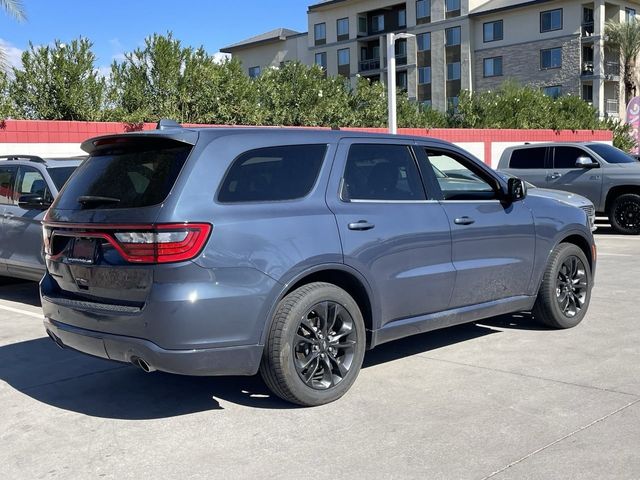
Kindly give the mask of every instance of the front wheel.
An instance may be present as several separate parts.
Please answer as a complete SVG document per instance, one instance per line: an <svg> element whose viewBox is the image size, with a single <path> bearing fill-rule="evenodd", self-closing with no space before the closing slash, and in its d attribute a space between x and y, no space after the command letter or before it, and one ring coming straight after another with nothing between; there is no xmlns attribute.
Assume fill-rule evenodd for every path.
<svg viewBox="0 0 640 480"><path fill-rule="evenodd" d="M583 251L574 244L563 243L557 246L552 253L545 271L533 312L535 319L552 328L570 328L579 324L586 314L590 300L592 284L591 270L587 259Z"/></svg>
<svg viewBox="0 0 640 480"><path fill-rule="evenodd" d="M332 284L317 282L300 287L286 296L278 305L266 343L260 369L261 375L270 390L284 400L304 406L314 406L329 403L343 396L354 382L361 368L365 350L365 330L363 318L356 302L347 292Z"/></svg>
<svg viewBox="0 0 640 480"><path fill-rule="evenodd" d="M634 194L623 194L614 199L609 209L608 215L611 224L615 231L622 234L631 235L636 235L640 234L640 195Z"/></svg>

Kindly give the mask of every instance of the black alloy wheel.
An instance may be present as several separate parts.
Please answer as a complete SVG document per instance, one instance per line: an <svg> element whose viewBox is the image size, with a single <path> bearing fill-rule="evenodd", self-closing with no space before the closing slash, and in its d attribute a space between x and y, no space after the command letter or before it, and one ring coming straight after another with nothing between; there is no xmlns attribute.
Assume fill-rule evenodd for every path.
<svg viewBox="0 0 640 480"><path fill-rule="evenodd" d="M558 272L556 283L556 295L558 303L564 315L571 319L579 314L585 303L588 293L588 282L586 268L581 259L573 255L565 258Z"/></svg>

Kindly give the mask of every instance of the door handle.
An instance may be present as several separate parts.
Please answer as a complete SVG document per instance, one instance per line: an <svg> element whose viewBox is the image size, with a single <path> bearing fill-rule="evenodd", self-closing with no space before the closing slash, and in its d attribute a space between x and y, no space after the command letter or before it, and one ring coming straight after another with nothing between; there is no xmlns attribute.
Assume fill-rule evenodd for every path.
<svg viewBox="0 0 640 480"><path fill-rule="evenodd" d="M14 214L10 212L6 212L3 214L4 218L10 219L10 218L14 217Z"/></svg>
<svg viewBox="0 0 640 480"><path fill-rule="evenodd" d="M453 222L457 225L470 225L476 222L475 221L475 220L467 216L462 216L464 217L456 218Z"/></svg>
<svg viewBox="0 0 640 480"><path fill-rule="evenodd" d="M348 224L348 228L351 230L360 231L364 231L374 229L375 225L370 223L365 220L361 220L357 222L353 222Z"/></svg>
<svg viewBox="0 0 640 480"><path fill-rule="evenodd" d="M560 178L562 175L559 173L558 172L554 172L548 176L548 179L553 180Z"/></svg>

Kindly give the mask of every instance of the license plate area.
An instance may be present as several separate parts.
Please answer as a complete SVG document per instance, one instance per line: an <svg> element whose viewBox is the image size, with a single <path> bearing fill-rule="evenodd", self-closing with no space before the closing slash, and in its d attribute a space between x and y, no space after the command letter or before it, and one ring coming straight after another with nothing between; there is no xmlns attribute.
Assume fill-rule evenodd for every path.
<svg viewBox="0 0 640 480"><path fill-rule="evenodd" d="M71 248L71 253L67 258L67 262L75 264L90 265L94 264L96 256L97 244L96 239L90 238L84 238L78 237L73 239L73 244Z"/></svg>

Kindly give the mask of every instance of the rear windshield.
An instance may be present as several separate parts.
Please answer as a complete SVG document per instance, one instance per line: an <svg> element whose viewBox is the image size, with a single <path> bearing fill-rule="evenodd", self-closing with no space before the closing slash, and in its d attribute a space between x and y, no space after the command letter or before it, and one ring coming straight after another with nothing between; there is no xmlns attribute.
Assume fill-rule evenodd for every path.
<svg viewBox="0 0 640 480"><path fill-rule="evenodd" d="M145 207L159 204L165 200L173 186L191 150L191 146L176 142L155 140L121 148L101 151L89 157L69 180L64 191L54 203L54 208L63 209L109 209Z"/></svg>
<svg viewBox="0 0 640 480"><path fill-rule="evenodd" d="M596 153L601 157L608 163L618 164L623 163L635 163L635 159L627 154L621 150L615 147L605 144L589 144L587 147Z"/></svg>
<svg viewBox="0 0 640 480"><path fill-rule="evenodd" d="M49 174L55 185L57 190L60 191L66 182L77 167L56 167L52 168L47 168Z"/></svg>

